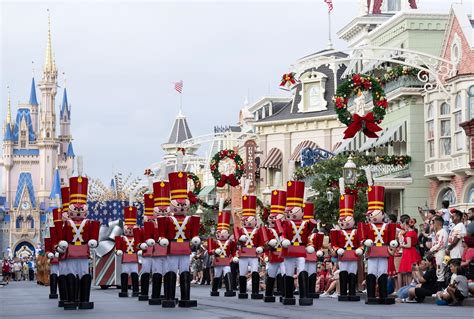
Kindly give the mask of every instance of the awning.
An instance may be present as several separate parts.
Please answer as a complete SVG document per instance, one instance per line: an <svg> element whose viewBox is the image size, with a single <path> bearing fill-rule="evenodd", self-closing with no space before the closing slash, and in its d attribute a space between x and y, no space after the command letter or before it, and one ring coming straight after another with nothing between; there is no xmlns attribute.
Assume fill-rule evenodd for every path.
<svg viewBox="0 0 474 319"><path fill-rule="evenodd" d="M271 148L266 158L261 166L261 168L272 168L281 169L282 164L283 160L282 153L279 149L275 148Z"/></svg>
<svg viewBox="0 0 474 319"><path fill-rule="evenodd" d="M343 140L334 152L335 155L340 154L344 152L359 152L362 145L366 143L367 139L365 135L364 134L359 132L357 135L352 138Z"/></svg>
<svg viewBox="0 0 474 319"><path fill-rule="evenodd" d="M306 148L310 148L314 149L318 147L316 143L311 141L306 140L298 144L298 145L293 152L290 158L290 160L293 160L297 162L301 161L301 151Z"/></svg>
<svg viewBox="0 0 474 319"><path fill-rule="evenodd" d="M204 186L206 187L202 188L198 196L199 197L203 197L209 195L215 188L215 186L214 185L210 185L208 186Z"/></svg>
<svg viewBox="0 0 474 319"><path fill-rule="evenodd" d="M377 147L382 147L387 145L388 143L393 142L406 142L407 133L406 126L406 121L402 121L404 122L394 125L386 129L380 137L374 141L374 143L368 148Z"/></svg>

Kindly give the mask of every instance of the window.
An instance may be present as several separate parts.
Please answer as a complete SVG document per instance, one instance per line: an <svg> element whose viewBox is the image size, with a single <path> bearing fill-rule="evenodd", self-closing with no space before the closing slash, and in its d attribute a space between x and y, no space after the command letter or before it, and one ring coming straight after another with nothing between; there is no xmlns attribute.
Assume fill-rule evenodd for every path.
<svg viewBox="0 0 474 319"><path fill-rule="evenodd" d="M426 123L427 127L426 132L427 130L427 153L429 157L429 158L433 158L435 156L434 145L434 110L433 103L428 104L427 115L427 119L428 121Z"/></svg>
<svg viewBox="0 0 474 319"><path fill-rule="evenodd" d="M469 87L468 92L467 114L468 120L474 118L474 85L473 85Z"/></svg>
<svg viewBox="0 0 474 319"><path fill-rule="evenodd" d="M450 107L448 103L442 103L440 107L440 156L447 156L451 155L451 120L449 116L450 114Z"/></svg>
<svg viewBox="0 0 474 319"><path fill-rule="evenodd" d="M401 9L401 5L400 0L388 0L387 11L400 11Z"/></svg>
<svg viewBox="0 0 474 319"><path fill-rule="evenodd" d="M474 184L472 184L468 189L466 195L466 203L474 203Z"/></svg>
<svg viewBox="0 0 474 319"><path fill-rule="evenodd" d="M22 149L26 148L26 141L24 140L23 139L20 143L20 148L24 148Z"/></svg>
<svg viewBox="0 0 474 319"><path fill-rule="evenodd" d="M440 109L440 115L448 115L450 112L450 107L448 103L445 102L441 104Z"/></svg>
<svg viewBox="0 0 474 319"><path fill-rule="evenodd" d="M441 195L438 202L439 202L439 205L437 206L441 207L441 202L445 200L448 200L450 204L450 206L456 204L456 198L454 190L451 188L446 188L441 194Z"/></svg>
<svg viewBox="0 0 474 319"><path fill-rule="evenodd" d="M462 151L464 147L464 137L462 127L461 129L460 124L462 121L462 105L461 96L459 93L456 97L455 101L454 122L454 134L456 151Z"/></svg>
<svg viewBox="0 0 474 319"><path fill-rule="evenodd" d="M26 138L26 130L21 130L20 134L21 138Z"/></svg>

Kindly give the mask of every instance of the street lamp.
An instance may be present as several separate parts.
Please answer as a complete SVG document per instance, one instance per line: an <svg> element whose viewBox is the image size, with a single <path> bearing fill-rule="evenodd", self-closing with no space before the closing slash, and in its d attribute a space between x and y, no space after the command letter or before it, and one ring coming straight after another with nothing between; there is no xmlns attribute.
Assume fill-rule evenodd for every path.
<svg viewBox="0 0 474 319"><path fill-rule="evenodd" d="M201 205L198 205L198 207L196 211L195 210L195 214L198 214L199 215L204 213L202 209L201 210Z"/></svg>
<svg viewBox="0 0 474 319"><path fill-rule="evenodd" d="M357 171L357 167L353 160L352 156L350 155L348 159L343 168L343 176L345 184L354 185L356 181Z"/></svg>
<svg viewBox="0 0 474 319"><path fill-rule="evenodd" d="M326 193L326 195L328 202L332 202L334 197L334 195L332 191L330 190L329 189Z"/></svg>
<svg viewBox="0 0 474 319"><path fill-rule="evenodd" d="M269 197L271 196L271 192L272 194L270 187L269 189L269 185L267 185L265 189L262 192L262 193L264 200L265 204L268 204L269 202Z"/></svg>

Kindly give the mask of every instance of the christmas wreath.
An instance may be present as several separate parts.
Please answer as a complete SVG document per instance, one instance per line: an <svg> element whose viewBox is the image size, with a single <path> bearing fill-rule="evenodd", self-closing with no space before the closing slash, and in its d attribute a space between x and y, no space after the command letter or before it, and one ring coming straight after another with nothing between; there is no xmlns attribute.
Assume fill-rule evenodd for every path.
<svg viewBox="0 0 474 319"><path fill-rule="evenodd" d="M193 182L194 186L193 191L189 191L188 193L188 197L192 205L197 203L197 197L199 194L202 188L202 186L201 182L199 178L196 174L191 172L187 172L187 178Z"/></svg>
<svg viewBox="0 0 474 319"><path fill-rule="evenodd" d="M383 129L377 125L383 121L388 106L388 102L385 96L385 93L380 83L376 78L367 75L353 74L351 78L339 85L334 96L335 109L340 122L348 126L344 133L344 139L351 138L356 135L358 131L362 130L367 137L374 138L378 137L377 132ZM371 91L374 106L372 111L362 116L358 114L351 114L348 109L348 104L349 98L358 93L365 91Z"/></svg>
<svg viewBox="0 0 474 319"><path fill-rule="evenodd" d="M232 150L221 150L214 155L210 163L211 173L216 182L216 187L223 187L227 184L234 187L240 185L240 179L244 172L244 164L242 159L237 153ZM228 175L222 174L219 168L219 163L226 159L230 159L235 163L235 167L234 172Z"/></svg>

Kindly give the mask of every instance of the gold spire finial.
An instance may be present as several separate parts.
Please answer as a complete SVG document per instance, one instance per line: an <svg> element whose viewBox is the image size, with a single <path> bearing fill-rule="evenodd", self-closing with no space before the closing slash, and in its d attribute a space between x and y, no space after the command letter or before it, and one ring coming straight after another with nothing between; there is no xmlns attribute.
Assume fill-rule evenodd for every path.
<svg viewBox="0 0 474 319"><path fill-rule="evenodd" d="M67 80L65 72L62 72L62 74L64 78L63 82L64 80L64 88L66 88L67 84Z"/></svg>
<svg viewBox="0 0 474 319"><path fill-rule="evenodd" d="M48 33L47 44L45 61L44 70L46 72L51 72L55 70L55 63L54 63L51 40L51 20L50 13L49 9L47 9L48 15Z"/></svg>
<svg viewBox="0 0 474 319"><path fill-rule="evenodd" d="M11 100L9 87L7 87L8 91L8 95L7 110L7 116L6 120L7 124L11 124Z"/></svg>
<svg viewBox="0 0 474 319"><path fill-rule="evenodd" d="M35 68L34 61L32 61L32 77L34 77L35 73Z"/></svg>

